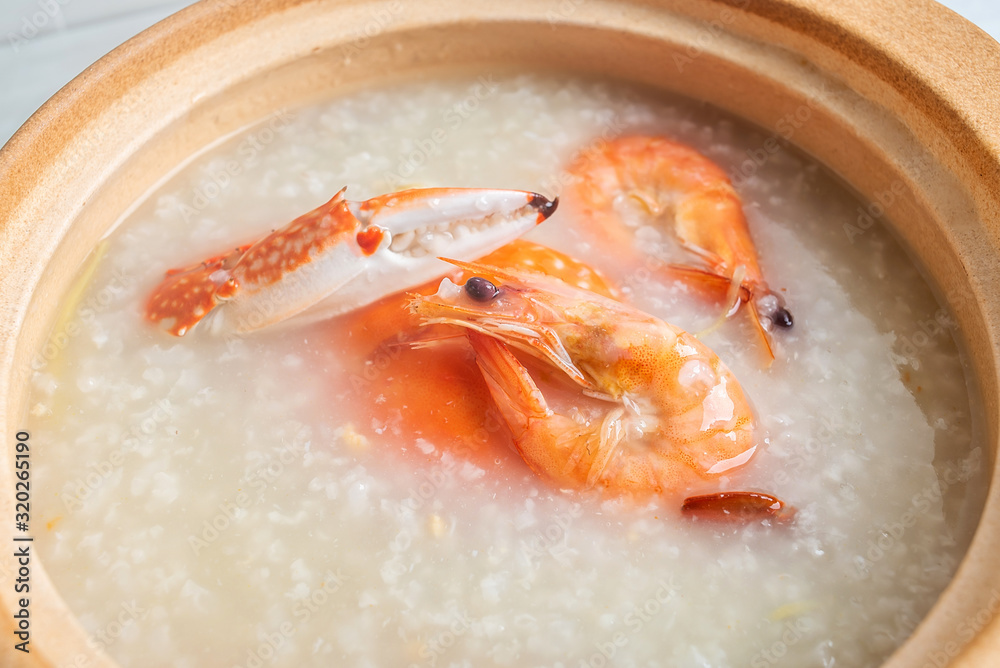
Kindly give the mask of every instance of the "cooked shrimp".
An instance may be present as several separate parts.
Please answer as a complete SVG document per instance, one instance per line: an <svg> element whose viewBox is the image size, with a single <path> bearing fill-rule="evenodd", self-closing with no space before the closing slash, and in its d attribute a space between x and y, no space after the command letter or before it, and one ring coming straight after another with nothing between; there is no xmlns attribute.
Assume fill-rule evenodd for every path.
<svg viewBox="0 0 1000 668"><path fill-rule="evenodd" d="M515 447L532 470L562 487L581 489L601 488L616 494L639 496L682 493L700 481L713 479L746 463L756 450L754 418L749 402L736 378L709 348L685 331L634 308L540 274L455 261L455 265L475 275L459 287L446 278L435 295L415 297L410 306L425 324L441 323L465 327L490 393L512 434ZM578 389L570 393L551 387L546 395L508 346L523 351L572 380ZM553 409L550 398L570 396L570 407Z"/></svg>
<svg viewBox="0 0 1000 668"><path fill-rule="evenodd" d="M474 352L470 349L460 329L444 326L432 329L420 327L419 318L411 313L408 305L413 293L432 296L441 281L433 281L406 293L399 293L331 322L329 326L340 332L331 338L344 342L336 354L347 362L348 377L365 417L362 423L390 429L403 440L421 438L441 448L461 453L467 458L485 466L509 452L509 439L476 364ZM559 251L520 238L481 258L483 262L508 268L537 271L556 277L572 285L614 298L619 292L602 273ZM452 267L451 280L463 282L472 275ZM432 341L433 345L411 346L415 340ZM423 453L413 452L418 458L427 457Z"/></svg>
<svg viewBox="0 0 1000 668"><path fill-rule="evenodd" d="M617 139L583 152L573 161L570 171L574 179L565 197L574 201L595 233L615 239L620 248L635 249L634 228L641 224L636 218L649 218L650 222L665 229L700 266L664 265L668 272L709 293L727 299L731 305L728 315L735 313L743 303L749 303L752 320L762 337L769 360L774 358L768 331L774 327L791 328L793 320L780 295L770 290L763 276L739 197L725 173L718 165L689 147L662 137L630 136Z"/></svg>

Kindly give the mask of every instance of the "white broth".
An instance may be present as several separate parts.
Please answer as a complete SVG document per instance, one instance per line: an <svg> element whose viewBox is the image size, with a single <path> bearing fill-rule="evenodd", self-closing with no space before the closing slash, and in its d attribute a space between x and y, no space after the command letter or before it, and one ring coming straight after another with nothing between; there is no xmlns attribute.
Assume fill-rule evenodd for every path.
<svg viewBox="0 0 1000 668"><path fill-rule="evenodd" d="M860 201L820 166L782 143L711 108L615 84L553 75L486 74L361 90L313 107L282 113L197 157L147 198L111 235L78 304L71 304L36 359L28 429L35 447L36 502L46 529L35 537L41 559L87 633L123 666L790 666L876 666L907 638L950 580L971 538L983 499L985 465L951 319L893 237L863 216L882 213ZM369 369L361 390L330 324L320 324L216 340L198 331L177 339L142 320L143 301L168 268L186 266L283 225L346 186L352 200L411 186L511 187L557 196L569 158L594 140L637 132L662 134L690 144L728 170L742 198L767 281L784 295L796 325L776 334L778 361L763 369L749 322L741 313L702 337L740 379L757 412L763 445L748 465L698 492L752 488L773 494L799 509L794 524L730 526L683 520L672 500L641 505L551 487L507 450L479 457L407 433L398 423L370 419L358 402L380 383L393 383L393 367ZM566 204L529 237L586 260L622 283L627 301L695 333L711 326L720 310L642 267L615 266L616 250L597 246L574 228L574 207ZM645 225L635 232L651 247L670 239ZM503 435L503 428L485 423L468 427ZM463 400L458 387L440 402Z"/></svg>

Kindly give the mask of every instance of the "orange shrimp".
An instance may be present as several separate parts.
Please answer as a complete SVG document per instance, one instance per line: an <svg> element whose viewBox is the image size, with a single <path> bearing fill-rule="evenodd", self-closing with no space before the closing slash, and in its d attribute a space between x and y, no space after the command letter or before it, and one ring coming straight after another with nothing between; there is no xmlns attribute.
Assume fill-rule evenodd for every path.
<svg viewBox="0 0 1000 668"><path fill-rule="evenodd" d="M619 247L635 250L634 229L645 219L666 229L684 251L697 260L699 266L664 264L665 271L714 296L724 297L731 305L726 316L733 315L743 303L750 303L749 313L762 338L769 364L774 358L770 329L792 327L793 319L780 295L770 290L763 276L739 197L725 173L719 166L693 149L663 137L628 135L580 153L569 168L573 179L565 199L575 202L594 233L615 238Z"/></svg>
<svg viewBox="0 0 1000 668"><path fill-rule="evenodd" d="M475 363L475 355L460 332L451 327L442 327L429 331L409 309L409 300L414 294L431 295L438 289L439 279L405 293L398 293L331 322L330 338L344 342L338 353L342 359L357 360L349 369L349 380L357 394L367 422L392 430L407 438L420 438L448 450L462 453L464 457L481 465L489 465L509 451L509 438ZM538 244L518 239L485 256L482 261L510 268L544 272L568 283L610 297L617 297L618 291L602 273L563 253ZM471 275L454 269L451 280L464 281ZM434 345L411 346L416 341L433 341Z"/></svg>
<svg viewBox="0 0 1000 668"><path fill-rule="evenodd" d="M624 496L680 495L701 481L714 479L747 463L757 448L752 407L735 377L713 351L683 330L619 302L536 273L454 261L455 265L475 275L459 287L446 278L435 295L414 297L410 307L425 324L449 324L466 328L480 371L523 459L532 470L563 488L587 489L600 488ZM576 384L572 393L549 382L545 394L508 346L524 352Z"/></svg>

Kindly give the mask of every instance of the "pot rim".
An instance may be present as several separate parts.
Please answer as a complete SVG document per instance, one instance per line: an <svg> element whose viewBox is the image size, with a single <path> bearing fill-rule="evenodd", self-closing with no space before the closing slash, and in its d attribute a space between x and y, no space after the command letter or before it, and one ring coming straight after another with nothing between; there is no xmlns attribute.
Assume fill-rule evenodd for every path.
<svg viewBox="0 0 1000 668"><path fill-rule="evenodd" d="M721 20L725 28L745 38L770 43L802 56L900 119L907 128L934 138L933 153L970 191L982 229L962 230L992 249L992 258L1000 256L1000 95L1000 45L984 32L932 0L915 0L901 5L893 0L840 0L816 6L813 0L635 0L617 4L631 11L660 11L712 24L729 13L740 20ZM60 197L52 190L53 174L89 120L113 113L136 87L147 84L199 46L225 41L228 36L270 16L314 7L363 5L349 0L269 0L235 4L230 0L205 0L176 13L120 46L86 70L43 105L0 150L0 285L15 285L24 278L21 254L34 221ZM0 410L5 433L13 434L10 387L7 366L13 366L18 325L27 315L28 297L13 302L2 296L6 317L0 325L0 395L7 397ZM1000 359L1000 268L981 263L965 267L983 294L995 296L995 307L986 311L993 361ZM947 651L957 665L975 665L985 657L1000 655L1000 621L994 620L962 653ZM990 431L987 439L996 452L998 416L996 367L981 387ZM490 14L482 0L436 0L426 3L427 14L466 16L472 6ZM978 533L956 580L973 557L983 563L1000 542L996 535L985 546ZM987 508L1000 505L1000 494L991 482ZM0 477L11 477L11 456L0 462ZM561 25L578 26L573 14L558 17ZM2 500L0 512L11 512L11 500ZM9 607L11 592L1 591L0 600ZM969 61L978 63L977 69L955 65ZM103 174L95 174L91 186L96 188ZM515 2L525 11L531 2ZM73 624L79 642L83 633ZM86 187L73 194L87 195ZM397 1L368 4L394 5ZM886 20L872 21L873 14ZM614 3L592 0L597 5Z"/></svg>

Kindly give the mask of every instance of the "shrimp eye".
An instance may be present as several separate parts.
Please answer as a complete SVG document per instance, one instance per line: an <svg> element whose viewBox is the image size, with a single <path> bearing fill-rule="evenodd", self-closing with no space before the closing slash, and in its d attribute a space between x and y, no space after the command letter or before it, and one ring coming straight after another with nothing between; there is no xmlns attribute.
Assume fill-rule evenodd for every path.
<svg viewBox="0 0 1000 668"><path fill-rule="evenodd" d="M791 328L794 323L791 313L785 307L779 307L772 316L772 321L776 326L784 328Z"/></svg>
<svg viewBox="0 0 1000 668"><path fill-rule="evenodd" d="M464 288L468 295L474 300L480 302L488 302L493 300L499 295L500 291L495 285L486 279L479 277L471 277L465 284Z"/></svg>

